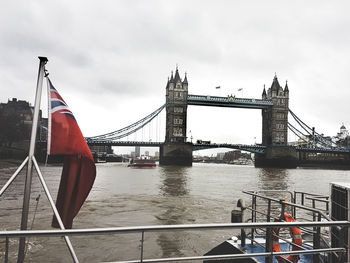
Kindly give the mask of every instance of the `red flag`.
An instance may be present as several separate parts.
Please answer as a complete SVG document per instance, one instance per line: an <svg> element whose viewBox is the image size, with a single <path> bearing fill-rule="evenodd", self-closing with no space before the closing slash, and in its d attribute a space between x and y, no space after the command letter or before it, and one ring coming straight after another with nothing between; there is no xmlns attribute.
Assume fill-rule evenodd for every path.
<svg viewBox="0 0 350 263"><path fill-rule="evenodd" d="M94 182L96 174L96 167L90 150L82 134L74 116L65 102L54 87L48 78L49 88L49 114L48 150L48 154L53 155L64 155L64 162L59 189L56 202L56 206L65 227L66 228L72 228L73 218L76 216L88 195ZM59 227L56 217L54 216L52 224L53 227Z"/></svg>

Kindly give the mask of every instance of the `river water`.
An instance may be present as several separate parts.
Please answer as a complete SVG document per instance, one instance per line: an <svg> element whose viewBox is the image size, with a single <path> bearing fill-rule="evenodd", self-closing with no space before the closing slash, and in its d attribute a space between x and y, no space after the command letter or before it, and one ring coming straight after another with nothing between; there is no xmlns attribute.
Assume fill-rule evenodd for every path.
<svg viewBox="0 0 350 263"><path fill-rule="evenodd" d="M202 164L194 163L192 167L157 167L153 169L132 169L121 163L97 164L97 177L91 193L74 221L73 228L115 227L149 225L177 224L230 223L230 211L235 208L238 199L243 198L249 203L249 196L242 194L242 190L268 190L273 189L306 191L322 194L329 194L329 183L335 181L350 181L350 172L341 170L295 169L261 169L252 167L220 164ZM167 232L145 233L144 258L150 258L202 255L229 237L233 234L222 231ZM74 237L70 238L81 262L102 262L139 259L140 253L140 234L124 234L120 235ZM0 230L14 230L19 228L20 222L25 172L22 172L0 199ZM62 238L30 238L25 262L71 262L68 250ZM52 213L44 193L36 176L34 175L30 206L29 227L36 229L50 229ZM54 199L56 196L62 167L49 165L40 167ZM4 163L0 167L0 188L16 169L16 164ZM15 262L18 246L18 240L10 239L10 262ZM0 261L4 261L4 240L0 240ZM41 195L36 209L36 198Z"/></svg>

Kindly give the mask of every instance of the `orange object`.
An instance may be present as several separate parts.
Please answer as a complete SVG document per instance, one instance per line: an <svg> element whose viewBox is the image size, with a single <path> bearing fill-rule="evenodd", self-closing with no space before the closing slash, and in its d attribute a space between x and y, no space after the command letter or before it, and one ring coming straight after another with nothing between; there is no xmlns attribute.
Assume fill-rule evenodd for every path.
<svg viewBox="0 0 350 263"><path fill-rule="evenodd" d="M302 250L301 249L302 243L301 232L299 228L297 227L291 227L290 230L292 238L292 243L293 243L292 247L292 251ZM273 238L273 251L276 252L281 252L280 244L279 243L279 239L278 235L279 235L280 228L273 228L274 235ZM283 259L286 259L293 262L294 263L298 262L299 258L299 255L289 255L288 257L280 256L282 257L277 257L278 262L281 263L287 262ZM295 220L290 214L286 213L285 212L284 217L284 218L286 222L295 222ZM279 219L283 218L282 217L281 215Z"/></svg>

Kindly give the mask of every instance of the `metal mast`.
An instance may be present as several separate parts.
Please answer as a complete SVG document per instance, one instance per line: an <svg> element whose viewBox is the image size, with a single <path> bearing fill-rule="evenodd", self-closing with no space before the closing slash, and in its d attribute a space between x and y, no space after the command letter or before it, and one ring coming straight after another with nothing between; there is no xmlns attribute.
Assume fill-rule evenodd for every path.
<svg viewBox="0 0 350 263"><path fill-rule="evenodd" d="M35 151L35 144L39 117L40 105L42 91L42 87L45 70L45 65L48 60L46 57L39 57L40 62L39 64L39 68L37 82L35 102L34 109L33 121L32 125L31 136L29 151L27 168L25 184L23 203L21 225L21 230L27 230L27 226L29 207L32 180L33 164L33 158ZM25 250L25 237L21 237L19 244L18 258L17 262L20 263L24 262Z"/></svg>

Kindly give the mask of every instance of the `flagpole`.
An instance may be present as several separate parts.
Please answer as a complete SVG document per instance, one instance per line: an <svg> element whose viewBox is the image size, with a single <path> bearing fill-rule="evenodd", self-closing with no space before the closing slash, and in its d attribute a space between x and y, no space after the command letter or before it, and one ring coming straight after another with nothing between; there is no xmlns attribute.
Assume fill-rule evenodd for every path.
<svg viewBox="0 0 350 263"><path fill-rule="evenodd" d="M34 108L33 120L32 125L30 145L29 149L27 169L24 192L22 213L21 224L21 230L27 230L27 223L28 219L29 205L31 189L32 178L33 166L33 161L32 161L35 151L35 146L39 116L41 95L42 93L42 87L45 68L45 64L47 63L48 59L45 57L39 57L40 62L39 64L39 68L37 81L36 94ZM25 237L21 237L19 243L18 257L17 262L20 263L24 262L25 252Z"/></svg>

